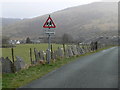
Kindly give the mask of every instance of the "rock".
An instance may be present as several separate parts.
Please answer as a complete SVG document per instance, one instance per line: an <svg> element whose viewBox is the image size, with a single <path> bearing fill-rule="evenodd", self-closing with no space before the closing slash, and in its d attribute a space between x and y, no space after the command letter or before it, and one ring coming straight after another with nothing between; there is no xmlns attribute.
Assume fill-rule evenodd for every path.
<svg viewBox="0 0 120 90"><path fill-rule="evenodd" d="M50 50L47 49L46 52L46 60L49 64L50 61L48 60L51 60L51 54Z"/></svg>
<svg viewBox="0 0 120 90"><path fill-rule="evenodd" d="M57 59L57 54L58 52L57 51L53 51L52 59L55 60Z"/></svg>
<svg viewBox="0 0 120 90"><path fill-rule="evenodd" d="M11 61L7 56L5 60L3 57L1 58L0 59L2 66L2 73L13 73L13 68L12 70L13 66L13 65Z"/></svg>
<svg viewBox="0 0 120 90"><path fill-rule="evenodd" d="M38 53L39 55L40 60L45 60L44 51L41 51Z"/></svg>
<svg viewBox="0 0 120 90"><path fill-rule="evenodd" d="M59 55L57 56L61 58L64 57L63 50L63 49L58 47L57 54Z"/></svg>
<svg viewBox="0 0 120 90"><path fill-rule="evenodd" d="M14 62L15 70L18 71L24 68L25 68L25 63L23 59L18 56L16 56L16 61Z"/></svg>
<svg viewBox="0 0 120 90"><path fill-rule="evenodd" d="M36 63L40 58L39 57L38 50L37 52L36 48L34 48L35 59Z"/></svg>
<svg viewBox="0 0 120 90"><path fill-rule="evenodd" d="M76 45L72 45L71 47L73 54L74 55L78 55L78 54L77 50Z"/></svg>
<svg viewBox="0 0 120 90"><path fill-rule="evenodd" d="M73 56L73 54L72 50L70 46L68 46L68 53L69 57Z"/></svg>

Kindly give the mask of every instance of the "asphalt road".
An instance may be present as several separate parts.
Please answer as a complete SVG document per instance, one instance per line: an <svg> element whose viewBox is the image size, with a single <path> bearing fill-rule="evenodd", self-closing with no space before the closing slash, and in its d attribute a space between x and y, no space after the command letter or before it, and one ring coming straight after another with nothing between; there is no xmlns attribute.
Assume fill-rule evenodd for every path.
<svg viewBox="0 0 120 90"><path fill-rule="evenodd" d="M116 47L115 47L105 50L99 52L94 54L82 57L75 61L63 66L60 68L54 71L49 73L43 77L39 79L34 81L23 87L24 88L117 88L118 86L118 48Z"/></svg>

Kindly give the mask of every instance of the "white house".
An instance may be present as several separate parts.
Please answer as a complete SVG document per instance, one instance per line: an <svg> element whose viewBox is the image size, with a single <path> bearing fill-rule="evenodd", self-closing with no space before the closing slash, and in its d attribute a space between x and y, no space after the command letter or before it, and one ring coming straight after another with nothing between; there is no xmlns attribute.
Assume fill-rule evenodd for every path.
<svg viewBox="0 0 120 90"><path fill-rule="evenodd" d="M20 44L20 41L18 40L17 39L16 44Z"/></svg>
<svg viewBox="0 0 120 90"><path fill-rule="evenodd" d="M11 40L10 39L9 44L15 45L16 44L20 44L20 41L18 40Z"/></svg>

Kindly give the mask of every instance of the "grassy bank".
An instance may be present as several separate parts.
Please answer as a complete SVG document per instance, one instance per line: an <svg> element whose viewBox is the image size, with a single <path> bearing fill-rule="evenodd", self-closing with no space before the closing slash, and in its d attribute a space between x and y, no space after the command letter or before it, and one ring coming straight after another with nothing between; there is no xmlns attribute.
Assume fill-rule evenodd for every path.
<svg viewBox="0 0 120 90"><path fill-rule="evenodd" d="M2 82L3 88L16 88L24 85L43 76L48 73L66 64L76 60L76 59L81 57L84 56L92 54L100 51L106 49L111 48L109 47L105 48L103 48L96 51L87 53L83 55L77 56L76 57L74 56L70 58L67 58L59 59L55 62L51 62L50 65L46 64L47 65L38 65L29 67L28 69L22 70L14 74L13 73L9 74L3 74L3 80Z"/></svg>

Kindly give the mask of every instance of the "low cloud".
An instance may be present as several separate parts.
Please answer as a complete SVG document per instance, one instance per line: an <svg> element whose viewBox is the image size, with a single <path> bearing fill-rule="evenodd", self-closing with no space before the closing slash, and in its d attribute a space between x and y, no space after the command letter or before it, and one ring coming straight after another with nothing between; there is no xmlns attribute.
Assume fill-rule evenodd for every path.
<svg viewBox="0 0 120 90"><path fill-rule="evenodd" d="M120 0L101 0L104 2L119 2Z"/></svg>

